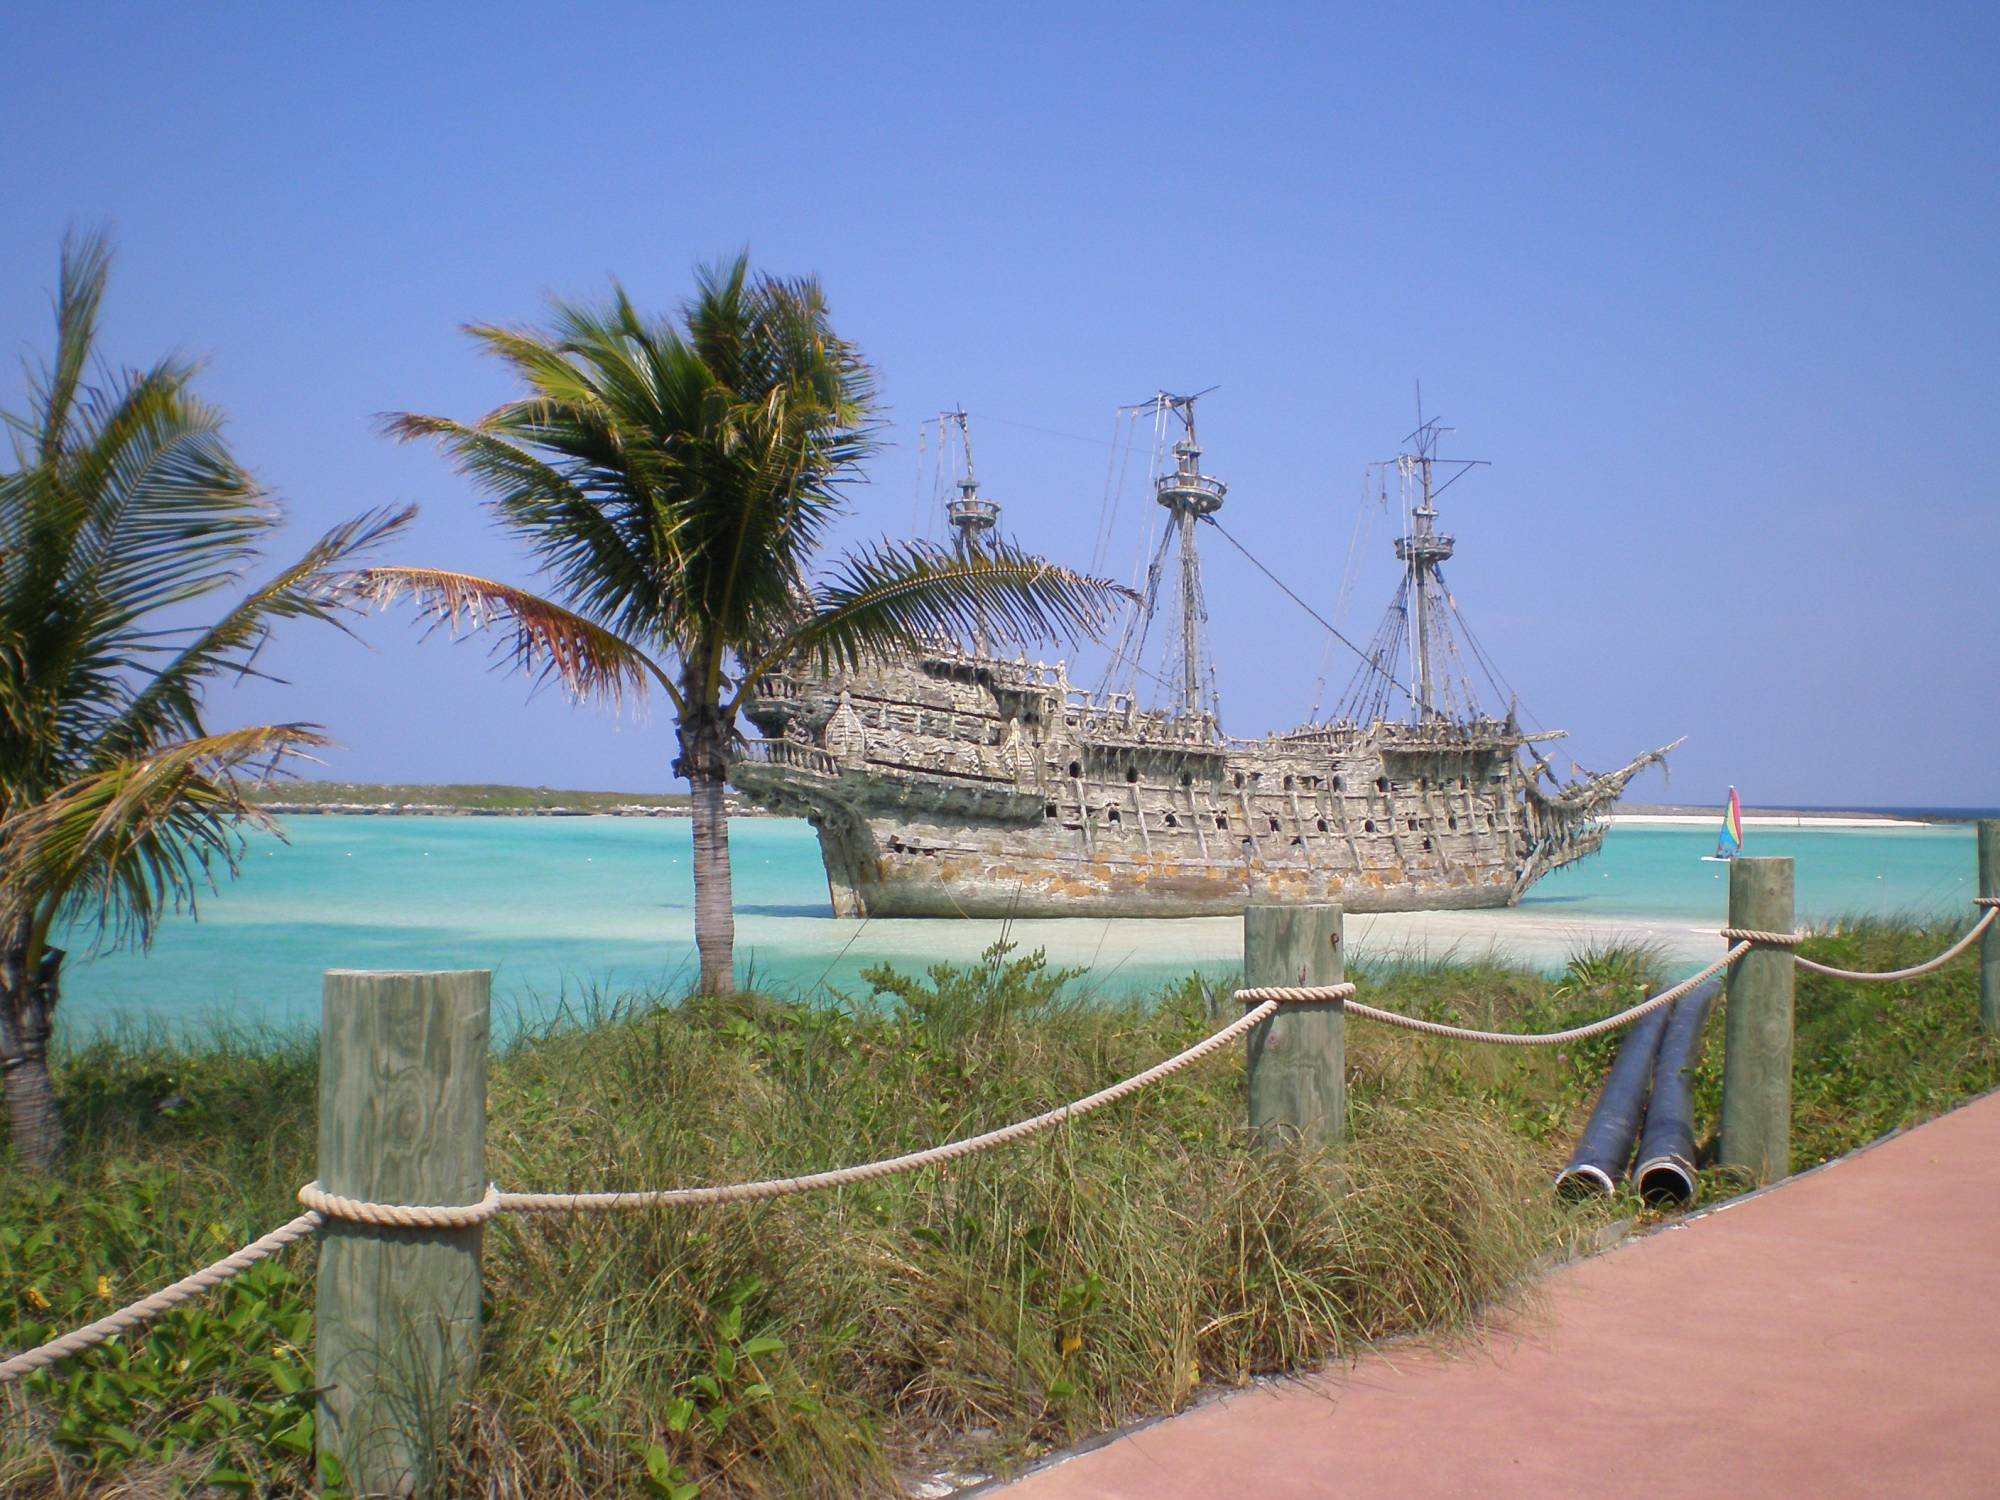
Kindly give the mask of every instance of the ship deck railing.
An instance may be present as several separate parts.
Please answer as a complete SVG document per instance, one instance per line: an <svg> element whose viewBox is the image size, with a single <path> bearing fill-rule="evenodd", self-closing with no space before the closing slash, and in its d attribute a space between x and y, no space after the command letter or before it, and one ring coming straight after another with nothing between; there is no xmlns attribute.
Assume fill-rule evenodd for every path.
<svg viewBox="0 0 2000 1500"><path fill-rule="evenodd" d="M788 674L769 673L759 682L756 689L756 696L767 699L790 702L800 701L802 694L801 683L797 678Z"/></svg>
<svg viewBox="0 0 2000 1500"><path fill-rule="evenodd" d="M837 777L842 769L838 759L827 750L785 739L747 739L742 744L738 759L750 763L785 767L827 777Z"/></svg>

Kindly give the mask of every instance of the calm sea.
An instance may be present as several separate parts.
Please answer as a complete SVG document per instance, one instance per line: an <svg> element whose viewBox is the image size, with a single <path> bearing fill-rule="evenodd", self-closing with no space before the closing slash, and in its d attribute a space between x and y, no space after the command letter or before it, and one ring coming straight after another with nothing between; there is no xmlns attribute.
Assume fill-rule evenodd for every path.
<svg viewBox="0 0 2000 1500"><path fill-rule="evenodd" d="M693 972L689 825L682 819L314 817L291 820L287 839L256 837L239 879L202 902L199 920L171 919L150 953L76 954L66 974L65 1035L126 1026L311 1025L317 1018L321 972L329 968L492 968L502 1016L539 1016L638 988L684 988ZM1085 920L1035 923L834 921L812 831L793 819L741 819L732 826L740 968L780 992L867 993L860 971L884 960L913 971L942 959L969 959L1002 935L1092 971L1091 983L1110 993L1148 988L1196 968L1217 976L1233 968L1240 923ZM1617 827L1601 855L1541 883L1517 912L1491 913L1497 942L1561 918L1582 931L1614 922L1713 931L1724 910L1724 868L1699 860L1714 844L1707 827ZM1967 826L1914 829L1750 829L1751 853L1795 856L1801 914L1967 912L1974 881L1973 834Z"/></svg>

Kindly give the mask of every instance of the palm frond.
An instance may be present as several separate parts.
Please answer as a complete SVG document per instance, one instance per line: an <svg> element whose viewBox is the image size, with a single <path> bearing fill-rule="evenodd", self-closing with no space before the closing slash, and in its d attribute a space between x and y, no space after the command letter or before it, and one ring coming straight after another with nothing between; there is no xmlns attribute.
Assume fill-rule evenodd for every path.
<svg viewBox="0 0 2000 1500"><path fill-rule="evenodd" d="M222 435L221 414L189 393L190 367L166 364L93 393L82 403L76 447L57 474L57 489L78 499L78 531L63 568L62 587L73 599L90 601L104 629L119 629L142 616L201 596L238 579L256 554L257 544L282 523L281 514L252 476L236 461Z"/></svg>
<svg viewBox="0 0 2000 1500"><path fill-rule="evenodd" d="M111 251L106 232L66 235L62 249L59 286L56 299L57 343L55 356L33 382L35 421L30 429L34 460L49 465L60 461L66 447L71 413L82 387L94 347L98 315L108 280Z"/></svg>
<svg viewBox="0 0 2000 1500"><path fill-rule="evenodd" d="M1137 597L1122 585L1062 568L1003 543L969 556L930 543L884 541L845 554L811 596L810 614L771 640L738 693L747 692L768 671L787 661L805 659L821 666L852 667L872 653L888 648L914 649L941 636L966 636L982 630L1000 641L1075 640L1098 636L1119 605Z"/></svg>
<svg viewBox="0 0 2000 1500"><path fill-rule="evenodd" d="M676 657L703 696L715 692L736 643L774 637L797 622L798 581L845 502L842 489L875 443L873 375L855 347L833 334L817 283L754 276L740 259L700 273L697 294L676 319L645 320L618 286L606 306L558 303L547 331L478 326L469 331L528 385L524 396L468 424L412 415L390 419L394 436L438 440L551 573L555 599L620 636Z"/></svg>
<svg viewBox="0 0 2000 1500"><path fill-rule="evenodd" d="M212 887L218 872L234 873L242 848L241 825L269 822L246 798L241 778L247 770L268 777L287 760L331 743L312 725L286 724L254 727L173 743L152 753L120 760L65 785L0 825L0 913L12 919L56 909L97 928L99 936L131 936L143 945L165 911L193 907L202 886Z"/></svg>
<svg viewBox="0 0 2000 1500"><path fill-rule="evenodd" d="M141 753L151 746L173 738L203 736L199 692L208 680L221 674L256 675L255 660L274 625L282 620L313 619L346 631L341 612L362 602L353 594L351 563L406 527L417 512L413 506L365 513L322 534L301 556L239 601L225 616L179 649L96 734L92 757L101 765Z"/></svg>
<svg viewBox="0 0 2000 1500"><path fill-rule="evenodd" d="M577 700L595 700L618 706L628 694L641 699L651 684L658 684L679 708L680 695L665 672L639 648L591 620L528 591L462 573L411 567L368 568L354 575L352 586L359 597L385 606L406 596L414 602L420 615L455 634L462 628L512 630L495 651L538 680L554 680Z"/></svg>
<svg viewBox="0 0 2000 1500"><path fill-rule="evenodd" d="M403 412L383 419L384 431L402 441L435 440L459 471L488 493L493 510L529 543L569 604L625 636L650 635L674 603L661 592L659 557L671 553L671 540L657 531L658 512L635 495L628 499L585 490L586 477L551 463L537 452L577 452L586 444L558 436L561 418L549 402L512 402L473 424Z"/></svg>

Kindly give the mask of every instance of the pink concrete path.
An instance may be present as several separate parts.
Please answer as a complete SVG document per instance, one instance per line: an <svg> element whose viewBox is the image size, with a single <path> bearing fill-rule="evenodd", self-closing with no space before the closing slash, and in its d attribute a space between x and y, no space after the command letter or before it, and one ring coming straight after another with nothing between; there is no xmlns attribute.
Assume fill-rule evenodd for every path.
<svg viewBox="0 0 2000 1500"><path fill-rule="evenodd" d="M1826 1169L1558 1272L1546 1285L1547 1301L1469 1350L1396 1349L1341 1371L1230 1396L1064 1461L999 1491L1011 1500L1348 1497L1405 1500L1642 1496L1646 1499L2000 1497L2000 1097L1990 1097Z"/></svg>

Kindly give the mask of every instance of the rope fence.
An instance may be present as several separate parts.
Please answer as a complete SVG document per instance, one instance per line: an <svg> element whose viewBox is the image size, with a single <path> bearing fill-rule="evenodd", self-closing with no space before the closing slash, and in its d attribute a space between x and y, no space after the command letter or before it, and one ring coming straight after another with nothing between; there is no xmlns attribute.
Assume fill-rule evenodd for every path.
<svg viewBox="0 0 2000 1500"><path fill-rule="evenodd" d="M132 1304L26 1352L0 1362L0 1384L10 1383L144 1326L169 1311L204 1294L300 1240L312 1235L324 1220L320 1213L309 1210L269 1233L188 1276Z"/></svg>
<svg viewBox="0 0 2000 1500"><path fill-rule="evenodd" d="M1339 1006L1340 1013L1434 1037L1509 1047L1543 1047L1587 1040L1629 1025L1694 991L1758 947L1793 949L1808 935L1731 926L1721 930L1733 946L1706 968L1625 1010L1587 1024L1547 1033L1510 1033L1472 1029L1405 1015L1356 1002L1354 983L1244 987L1234 998L1251 1007L1241 1017L1160 1063L1073 1102L986 1132L874 1162L796 1176L732 1184L629 1191L573 1192L505 1192L491 1185L476 1204L438 1206L385 1204L329 1193L315 1180L299 1190L305 1212L242 1248L128 1306L0 1363L0 1385L9 1384L143 1326L315 1233L329 1218L403 1229L460 1230L480 1226L502 1213L546 1215L751 1202L867 1182L939 1165L1024 1139L1120 1101L1218 1051L1278 1015L1286 1006ZM1967 933L1934 959L1905 969L1876 973L1843 970L1791 955L1802 969L1848 980L1893 981L1927 974L1962 954L2000 919L2000 898L1980 897L1981 917Z"/></svg>
<svg viewBox="0 0 2000 1500"><path fill-rule="evenodd" d="M95 1322L0 1363L0 1384L10 1383L140 1327L314 1233L328 1217L404 1229L461 1229L481 1225L502 1212L533 1214L633 1211L656 1206L684 1206L757 1201L885 1178L958 1159L1022 1139L1107 1106L1189 1066L1239 1038L1278 1011L1279 1001L1270 1000L1165 1061L1083 1098L1004 1127L923 1150L852 1167L787 1178L726 1185L625 1192L549 1193L504 1193L491 1186L478 1204L451 1206L380 1204L324 1192L317 1181L302 1186L297 1197L308 1210L270 1233L205 1268ZM1353 986L1338 986L1326 994L1302 990L1291 993L1322 999L1342 999Z"/></svg>
<svg viewBox="0 0 2000 1500"><path fill-rule="evenodd" d="M2000 898L1974 897L1974 905L1982 909L1980 917L1967 932L1938 955L1922 963L1891 971L1856 971L1821 963L1792 952L1793 963L1801 969L1828 977L1854 982L1896 982L1916 978L1939 969L1963 953L1982 937L2000 916ZM1802 931L1782 933L1725 926L1721 931L1723 937L1744 945L1794 949L1812 935Z"/></svg>
<svg viewBox="0 0 2000 1500"><path fill-rule="evenodd" d="M594 1211L624 1211L664 1205L717 1204L761 1200L875 1180L959 1159L989 1148L1008 1144L1099 1109L1185 1068L1240 1037L1277 1012L1280 1002L1269 1000L1179 1054L1093 1094L1007 1126L939 1146L857 1166L795 1177L721 1186L632 1192L566 1193L500 1193L500 1205L506 1211L537 1214Z"/></svg>
<svg viewBox="0 0 2000 1500"><path fill-rule="evenodd" d="M1426 1035L1511 1047L1544 1047L1591 1039L1631 1024L1650 1013L1671 1004L1717 975L1750 949L1748 942L1735 945L1720 959L1691 977L1628 1009L1592 1023L1555 1032L1528 1034L1495 1032L1464 1028L1404 1015L1361 1004L1348 1004L1346 1013Z"/></svg>

